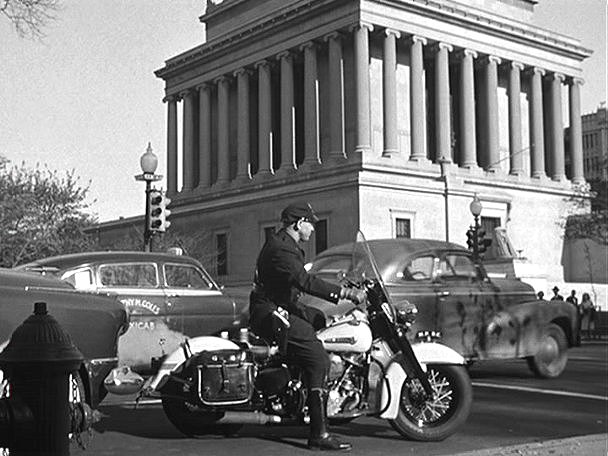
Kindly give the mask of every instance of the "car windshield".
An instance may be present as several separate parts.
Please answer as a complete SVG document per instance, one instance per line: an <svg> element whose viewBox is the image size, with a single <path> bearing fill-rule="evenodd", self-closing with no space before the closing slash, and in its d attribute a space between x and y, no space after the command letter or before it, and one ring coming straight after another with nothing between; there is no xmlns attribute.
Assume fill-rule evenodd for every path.
<svg viewBox="0 0 608 456"><path fill-rule="evenodd" d="M167 286L173 288L184 288L202 290L217 290L218 288L211 278L203 271L193 265L177 264L165 264L164 268L166 283Z"/></svg>

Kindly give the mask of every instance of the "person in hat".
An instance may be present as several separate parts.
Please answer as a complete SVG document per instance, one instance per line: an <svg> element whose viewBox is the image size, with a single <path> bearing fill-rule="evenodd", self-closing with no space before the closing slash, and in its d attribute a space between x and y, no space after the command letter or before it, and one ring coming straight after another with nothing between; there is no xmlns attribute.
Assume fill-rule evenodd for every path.
<svg viewBox="0 0 608 456"><path fill-rule="evenodd" d="M300 243L308 241L314 231L314 224L319 220L308 202L296 202L285 207L281 213L281 229L275 234L270 236L258 255L253 289L250 295L250 326L255 333L270 342L277 343L288 363L299 366L304 374L304 383L308 393L308 407L310 419L310 435L307 446L312 449L331 450L349 450L351 445L328 433L326 412L327 398L326 379L330 364L329 358L321 342L316 336L316 331L325 325L325 317L319 311L300 303L298 299L302 291L336 304L340 299L347 299L357 304L364 302L367 296L363 290L340 287L309 274L304 267L305 259Z"/></svg>
<svg viewBox="0 0 608 456"><path fill-rule="evenodd" d="M556 286L554 286L552 290L554 294L551 299L551 301L556 300L562 301L565 299L559 293L559 288Z"/></svg>

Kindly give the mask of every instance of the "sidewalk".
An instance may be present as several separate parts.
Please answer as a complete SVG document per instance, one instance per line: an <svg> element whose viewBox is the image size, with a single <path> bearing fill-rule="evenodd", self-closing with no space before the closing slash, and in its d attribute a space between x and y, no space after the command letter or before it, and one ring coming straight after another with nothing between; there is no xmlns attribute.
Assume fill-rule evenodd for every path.
<svg viewBox="0 0 608 456"><path fill-rule="evenodd" d="M608 453L608 434L597 434L584 436L553 440L489 449L479 450L455 454L454 456L570 456L574 455L579 456L606 456Z"/></svg>

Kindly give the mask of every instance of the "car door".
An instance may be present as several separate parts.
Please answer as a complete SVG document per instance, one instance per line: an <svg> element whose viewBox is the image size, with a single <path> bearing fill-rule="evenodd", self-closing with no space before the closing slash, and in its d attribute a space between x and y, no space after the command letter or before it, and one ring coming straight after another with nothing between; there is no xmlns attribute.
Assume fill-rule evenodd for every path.
<svg viewBox="0 0 608 456"><path fill-rule="evenodd" d="M437 255L435 266L433 286L436 295L437 317L436 331L440 331L442 335L442 342L454 349L467 358L477 358L484 317L484 301L480 296L480 281L477 268L467 252L453 251L446 251Z"/></svg>
<svg viewBox="0 0 608 456"><path fill-rule="evenodd" d="M164 282L163 287L165 294L168 317L167 322L170 330L180 333L187 337L191 337L216 334L222 330L231 328L236 317L235 303L224 295L217 285L205 271L194 264L167 262L163 264Z"/></svg>
<svg viewBox="0 0 608 456"><path fill-rule="evenodd" d="M394 278L390 278L387 284L388 291L395 306L399 309L407 302L415 305L418 311L417 316L409 332L411 339L417 335L430 334L437 326L436 292L433 288L433 275L435 260L435 255L426 253L407 258L397 269Z"/></svg>
<svg viewBox="0 0 608 456"><path fill-rule="evenodd" d="M128 262L108 262L99 264L97 270L98 290L115 294L125 307L129 314L130 320L129 330L119 340L119 362L130 366L138 372L147 373L151 368L151 360L161 356L167 352L164 346L167 339L171 338L167 328L167 313L165 295L164 291L160 285L160 275L157 263L150 261L132 261Z"/></svg>

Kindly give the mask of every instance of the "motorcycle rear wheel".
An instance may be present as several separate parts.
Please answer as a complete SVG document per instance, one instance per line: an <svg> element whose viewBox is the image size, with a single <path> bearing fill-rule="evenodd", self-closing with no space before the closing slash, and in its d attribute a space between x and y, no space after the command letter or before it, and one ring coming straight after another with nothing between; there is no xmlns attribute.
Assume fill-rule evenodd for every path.
<svg viewBox="0 0 608 456"><path fill-rule="evenodd" d="M406 379L400 393L400 407L397 417L393 420L389 420L392 427L403 436L409 439L419 441L441 441L454 433L466 420L470 412L472 401L472 388L470 379L464 366L448 365L429 365L427 374L432 386L436 393L433 398L424 401L422 386L418 379Z"/></svg>
<svg viewBox="0 0 608 456"><path fill-rule="evenodd" d="M236 434L242 428L243 424L216 424L223 416L224 412L213 412L205 411L194 404L189 403L186 399L176 398L177 393L177 389L176 385L170 385L162 395L162 404L165 414L170 422L181 432L187 436L192 437L197 437L207 435L223 435L227 436Z"/></svg>

